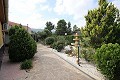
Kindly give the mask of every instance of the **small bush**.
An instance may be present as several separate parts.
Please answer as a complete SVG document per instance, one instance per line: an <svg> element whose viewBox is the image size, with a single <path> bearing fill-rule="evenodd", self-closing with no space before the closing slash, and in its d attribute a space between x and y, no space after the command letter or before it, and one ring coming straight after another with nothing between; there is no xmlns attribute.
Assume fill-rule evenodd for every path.
<svg viewBox="0 0 120 80"><path fill-rule="evenodd" d="M22 62L21 66L20 64L21 69L28 69L32 68L32 60L24 60L26 61Z"/></svg>
<svg viewBox="0 0 120 80"><path fill-rule="evenodd" d="M69 55L73 54L72 53L72 50L66 50L65 53Z"/></svg>
<svg viewBox="0 0 120 80"><path fill-rule="evenodd" d="M57 49L57 42L55 42L49 46L52 47L50 48Z"/></svg>
<svg viewBox="0 0 120 80"><path fill-rule="evenodd" d="M64 43L65 41L65 46L70 45L72 44L68 41L70 40L65 40Z"/></svg>
<svg viewBox="0 0 120 80"><path fill-rule="evenodd" d="M45 39L45 43L48 45L50 45L54 43L54 38L52 37L48 37Z"/></svg>
<svg viewBox="0 0 120 80"><path fill-rule="evenodd" d="M68 42L69 40L69 45L74 42L73 40L74 36L72 35L69 35L65 36L65 38Z"/></svg>
<svg viewBox="0 0 120 80"><path fill-rule="evenodd" d="M86 47L90 47L91 46L90 43L90 38L88 37L86 38L82 38L80 44L82 45L80 46Z"/></svg>
<svg viewBox="0 0 120 80"><path fill-rule="evenodd" d="M64 50L64 44L65 46L64 42L60 41L56 42L54 42L51 46L52 48L57 50L59 53L63 48Z"/></svg>
<svg viewBox="0 0 120 80"><path fill-rule="evenodd" d="M116 43L117 44L108 43L110 44L105 44L100 47L102 48L97 49L97 50L95 54L95 60L98 68L101 72L106 77L110 80L120 80L120 45Z"/></svg>
<svg viewBox="0 0 120 80"><path fill-rule="evenodd" d="M64 47L64 45L63 44L59 44L58 46L57 44L57 51L60 52Z"/></svg>
<svg viewBox="0 0 120 80"><path fill-rule="evenodd" d="M57 36L57 41L64 41L65 43L65 36Z"/></svg>
<svg viewBox="0 0 120 80"><path fill-rule="evenodd" d="M81 51L81 56L82 54L81 58L82 56L86 61L91 62L95 61L94 60L93 56L94 57L95 50L92 48L82 48Z"/></svg>

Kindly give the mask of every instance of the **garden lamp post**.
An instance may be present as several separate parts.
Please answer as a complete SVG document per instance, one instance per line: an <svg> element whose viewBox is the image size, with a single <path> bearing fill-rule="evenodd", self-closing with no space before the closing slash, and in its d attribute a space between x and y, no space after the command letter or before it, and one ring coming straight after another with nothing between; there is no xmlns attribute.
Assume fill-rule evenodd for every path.
<svg viewBox="0 0 120 80"><path fill-rule="evenodd" d="M80 67L79 60L80 62L79 57L79 46L80 48L79 41L78 35L79 36L77 33L73 36L76 38L72 39L75 41L74 45L77 49L78 47L78 58L77 62ZM76 56L77 56L77 55L76 54Z"/></svg>

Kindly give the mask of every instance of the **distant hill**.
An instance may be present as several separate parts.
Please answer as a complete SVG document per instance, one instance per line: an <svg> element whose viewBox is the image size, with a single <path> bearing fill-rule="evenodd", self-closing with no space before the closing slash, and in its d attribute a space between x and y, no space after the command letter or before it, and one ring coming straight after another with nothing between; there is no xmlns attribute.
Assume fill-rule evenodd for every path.
<svg viewBox="0 0 120 80"><path fill-rule="evenodd" d="M41 32L44 30L42 29L35 29L31 28L32 31L35 32L39 32L37 31Z"/></svg>

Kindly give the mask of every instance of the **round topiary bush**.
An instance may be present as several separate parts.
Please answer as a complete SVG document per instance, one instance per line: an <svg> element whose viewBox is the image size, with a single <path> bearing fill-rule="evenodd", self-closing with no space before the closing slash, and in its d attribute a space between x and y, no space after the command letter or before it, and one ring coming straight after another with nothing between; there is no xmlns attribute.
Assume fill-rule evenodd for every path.
<svg viewBox="0 0 120 80"><path fill-rule="evenodd" d="M13 28L12 27L12 31L15 31L13 32L15 33L10 35L10 40L8 54L9 52L9 59L12 61L18 62L19 61L24 61L24 60L33 58L34 54L35 55L37 47L36 43L28 32L24 29L18 26ZM11 33L11 29L10 28L9 33Z"/></svg>
<svg viewBox="0 0 120 80"><path fill-rule="evenodd" d="M45 43L48 45L50 45L54 43L54 38L52 37L48 37L45 39Z"/></svg>
<svg viewBox="0 0 120 80"><path fill-rule="evenodd" d="M117 44L108 43L110 44L105 44L100 47L102 48L97 49L96 53L95 54L95 60L98 68L101 72L103 75L106 75L104 76L110 80L120 80L120 45L116 43Z"/></svg>

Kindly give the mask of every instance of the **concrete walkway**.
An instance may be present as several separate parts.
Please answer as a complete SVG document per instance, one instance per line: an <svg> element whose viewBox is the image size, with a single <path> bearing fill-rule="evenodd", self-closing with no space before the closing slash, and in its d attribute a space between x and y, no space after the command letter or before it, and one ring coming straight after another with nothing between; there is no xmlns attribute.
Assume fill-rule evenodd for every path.
<svg viewBox="0 0 120 80"><path fill-rule="evenodd" d="M29 71L25 72L24 70L20 70L18 64L14 67L12 66L12 69L11 66L9 70L9 65L13 64L9 64L8 63L4 62L3 63L2 68L0 72L0 80L93 80L92 78L80 71L59 57L51 51L51 50L44 46L40 44L38 44L38 52L37 52L33 61L33 65L34 65L33 69L32 69ZM6 68L5 66L6 66L8 67ZM11 74L12 73L14 74Z"/></svg>
<svg viewBox="0 0 120 80"><path fill-rule="evenodd" d="M66 54L63 52L58 52L54 49L48 48L61 58L65 60L67 62L74 66L76 68L84 73L89 76L95 79L96 80L105 80L104 76L97 70L96 66L91 63L90 63L86 61L84 60L86 59L80 59L80 66L78 65L76 61L79 59L75 57L71 57Z"/></svg>

